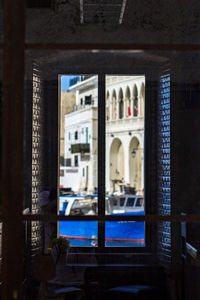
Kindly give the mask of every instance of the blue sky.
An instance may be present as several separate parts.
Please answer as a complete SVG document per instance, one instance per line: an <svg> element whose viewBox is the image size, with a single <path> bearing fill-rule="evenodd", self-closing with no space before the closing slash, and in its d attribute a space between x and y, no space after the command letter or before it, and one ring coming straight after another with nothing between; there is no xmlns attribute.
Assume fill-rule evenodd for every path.
<svg viewBox="0 0 200 300"><path fill-rule="evenodd" d="M62 75L61 78L61 90L68 90L69 86L69 81L73 78L77 76L72 75Z"/></svg>

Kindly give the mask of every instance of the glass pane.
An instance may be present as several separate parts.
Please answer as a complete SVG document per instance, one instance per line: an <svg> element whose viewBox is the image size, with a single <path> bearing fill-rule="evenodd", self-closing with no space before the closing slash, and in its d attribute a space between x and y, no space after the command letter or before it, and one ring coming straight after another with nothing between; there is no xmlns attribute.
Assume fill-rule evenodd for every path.
<svg viewBox="0 0 200 300"><path fill-rule="evenodd" d="M97 199L97 128L98 86L98 77L94 75L62 75L60 78L60 85L61 89L60 94L60 184L59 215L97 215L98 204ZM64 222L59 222L59 235L69 238L72 246L97 246L97 222L81 221L72 221Z"/></svg>
<svg viewBox="0 0 200 300"><path fill-rule="evenodd" d="M145 91L145 76L131 76L107 75L106 78L106 195L106 214L114 214L127 215L144 214L144 113ZM144 222L126 222L126 225L120 222L106 222L106 246L128 246L132 245L137 246L144 246ZM139 227L141 232L137 232ZM135 229L136 225L140 226ZM116 238L118 241L116 244Z"/></svg>
<svg viewBox="0 0 200 300"><path fill-rule="evenodd" d="M58 232L60 237L61 236L67 238L70 242L71 247L76 246L94 247L98 246L98 240L97 242L98 236L98 223L95 221L60 221L59 224L59 228Z"/></svg>
<svg viewBox="0 0 200 300"><path fill-rule="evenodd" d="M105 245L108 247L114 246L117 247L138 247L145 246L145 226L144 222L136 221L107 221L105 224Z"/></svg>
<svg viewBox="0 0 200 300"><path fill-rule="evenodd" d="M98 101L98 77L95 75L63 75L59 77L61 90L60 91L60 160L59 158L60 164L60 190L59 213L63 215L97 215L97 145L98 141L97 139L98 117L97 113Z"/></svg>

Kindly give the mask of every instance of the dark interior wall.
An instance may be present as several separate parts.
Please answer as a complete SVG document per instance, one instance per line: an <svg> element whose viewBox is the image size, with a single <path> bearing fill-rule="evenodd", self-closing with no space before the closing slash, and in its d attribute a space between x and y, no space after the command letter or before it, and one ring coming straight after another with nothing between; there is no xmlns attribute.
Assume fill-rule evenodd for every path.
<svg viewBox="0 0 200 300"><path fill-rule="evenodd" d="M43 157L42 169L44 169L42 180L44 186L55 187L57 183L58 125L58 80L57 81L58 74L95 74L102 72L105 74L115 74L146 75L146 111L145 140L146 172L145 192L146 202L146 213L154 214L158 212L157 189L156 181L157 179L157 165L156 161L157 153L156 135L158 130L156 120L156 110L158 91L158 86L159 72L166 59L159 55L141 52L133 53L107 51L103 52L68 52L60 51L55 54L47 55L40 58L40 62L42 62L41 68L44 80L43 85L44 89L43 96L44 109L43 116L44 127L43 128L43 153L46 153ZM147 246L150 246L149 250L157 250L156 245L157 241L156 228L155 224L147 225Z"/></svg>
<svg viewBox="0 0 200 300"><path fill-rule="evenodd" d="M2 120L2 81L0 81L0 120ZM0 156L1 158L2 140L2 122L0 122ZM0 199L0 213L2 213L2 199ZM1 178L1 171L0 174L0 195L1 193L1 181L2 183ZM1 169L1 161L0 163L0 171Z"/></svg>
<svg viewBox="0 0 200 300"><path fill-rule="evenodd" d="M173 173L173 192L175 197L173 206L176 213L184 212L189 213L200 213L200 204L199 200L200 188L199 182L200 178L200 166L199 162L200 144L200 134L199 136L200 120L199 116L200 110L200 72L198 66L200 57L199 54L191 53L182 54L176 62L174 61L173 67L172 87L171 91L172 95L172 128L173 136L172 145L174 150Z"/></svg>
<svg viewBox="0 0 200 300"><path fill-rule="evenodd" d="M150 118L149 122L151 128L147 137L149 149L153 149L149 157L149 161L151 161L150 172L151 184L147 183L150 188L147 194L150 200L151 206L149 213L159 212L163 214L163 210L169 203L159 203L157 196L157 192L158 182L155 175L151 176L154 168L154 175L158 167L156 161L157 157L155 144L156 128L155 122L157 112L152 104L157 101L158 89L158 74L162 66L164 66L169 57L162 55L143 53L116 53L112 52L92 53L88 52L78 53L79 52L67 53L62 51L48 56L43 55L39 60L43 62L40 67L42 71L44 91L43 92L43 123L47 124L43 127L43 136L44 140L42 147L43 159L42 166L43 170L42 177L42 188L56 188L57 184L58 124L58 85L57 78L58 74L94 74L102 71L114 74L143 74L148 70L151 77L151 92L148 97L153 109L148 111ZM199 189L198 179L200 174L198 163L199 150L199 126L200 126L198 106L198 101L194 100L198 98L198 83L199 74L196 70L194 62L199 60L190 59L186 64L185 57L178 56L173 60L171 57L171 126L172 174L172 213L178 213L183 211L188 212L197 212ZM175 229L174 242L179 244L180 226ZM164 225L163 229L169 234L169 227ZM166 241L161 234L157 241ZM194 87L197 92L193 93ZM163 209L160 212L159 207Z"/></svg>
<svg viewBox="0 0 200 300"><path fill-rule="evenodd" d="M179 57L178 61L174 62L174 75L172 89L172 95L174 100L172 104L173 108L172 115L172 146L173 150L172 171L172 211L175 213L198 214L200 213L200 202L199 198L200 192L200 165L199 161L200 145L200 133L199 135L200 121L199 115L200 111L200 87L199 82L200 74L198 66L199 58L199 54L195 53L185 53ZM195 247L199 247L199 234L200 228L199 223L191 223L187 225L187 241L190 242Z"/></svg>
<svg viewBox="0 0 200 300"><path fill-rule="evenodd" d="M79 18L73 18L73 10L64 9L60 15L52 11L27 11L27 41L36 42L61 42L65 41L70 42L100 42L107 43L111 42L138 43L199 43L199 0L194 0L190 1L184 0L179 1L169 0L159 4L157 0L148 2L139 0L137 1L128 1L129 5L126 11L124 24L121 26L117 26L81 25ZM178 213L182 212L191 213L199 213L200 208L199 201L200 184L199 186L200 168L199 164L200 142L199 131L200 125L198 97L199 97L199 80L200 76L198 68L199 58L186 62L184 57L177 68L174 68L173 76L172 99L172 137L171 141L172 157L172 213ZM55 154L57 150L52 137L48 137L43 152L48 154L44 160L44 164L46 171L42 175L43 187L56 184L54 183L55 174L49 176L49 170L56 170L56 164L53 157L50 154L49 149ZM195 224L188 226L188 238L195 247L199 238L199 232ZM96 58L90 62L90 66L81 69L81 70L93 72L95 69L92 64L96 65ZM129 65L130 71L134 69L134 59ZM66 70L67 66L62 66L61 71ZM79 62L73 57L74 65ZM176 66L176 61L174 60L171 67ZM44 119L51 122L45 114ZM88 55L86 55L84 59L86 64ZM116 58L115 62L117 66L119 62ZM45 103L49 99L45 95ZM176 236L174 236L174 242L177 243ZM54 66L56 70L57 65L55 62ZM74 70L79 71L79 66ZM50 93L55 95L55 90ZM52 76L52 80L55 80L55 76ZM55 108L55 104L52 104L52 108ZM46 133L47 137L49 133L47 129ZM193 91L194 87L196 90L195 94ZM57 134L53 132L54 138ZM73 70L71 66L68 70ZM47 108L48 112L52 109ZM107 61L110 64L109 58Z"/></svg>

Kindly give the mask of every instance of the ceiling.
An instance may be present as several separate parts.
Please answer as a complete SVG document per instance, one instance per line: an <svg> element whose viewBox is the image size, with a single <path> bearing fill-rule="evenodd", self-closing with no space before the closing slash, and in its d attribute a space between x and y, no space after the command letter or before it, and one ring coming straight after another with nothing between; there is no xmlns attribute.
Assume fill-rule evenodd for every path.
<svg viewBox="0 0 200 300"><path fill-rule="evenodd" d="M80 24L87 24L91 23L98 24L122 24L127 2L129 0L78 0L79 11L80 17ZM56 10L61 10L70 5L74 4L74 0L26 0L27 8L48 8Z"/></svg>
<svg viewBox="0 0 200 300"><path fill-rule="evenodd" d="M200 24L200 9L199 0L161 0L163 1L153 0L149 1L145 0L25 0L27 5L26 16L26 43L42 43L49 44L53 43L84 44L127 44L131 45L142 44L199 44ZM0 9L0 41L3 41L3 10ZM0 0L1 4L4 0Z"/></svg>

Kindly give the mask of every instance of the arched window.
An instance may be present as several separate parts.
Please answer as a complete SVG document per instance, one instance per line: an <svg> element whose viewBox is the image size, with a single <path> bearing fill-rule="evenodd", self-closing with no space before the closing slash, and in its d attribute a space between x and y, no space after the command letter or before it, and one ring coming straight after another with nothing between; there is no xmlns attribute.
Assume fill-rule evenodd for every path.
<svg viewBox="0 0 200 300"><path fill-rule="evenodd" d="M116 98L116 94L115 89L112 94L112 120L116 120L117 118L117 113Z"/></svg>
<svg viewBox="0 0 200 300"><path fill-rule="evenodd" d="M107 91L106 98L106 120L110 120L110 96L109 91Z"/></svg>
<svg viewBox="0 0 200 300"><path fill-rule="evenodd" d="M133 116L137 117L139 114L139 110L138 95L138 90L136 85L134 85L133 94Z"/></svg>
<svg viewBox="0 0 200 300"><path fill-rule="evenodd" d="M140 105L140 115L143 116L144 116L144 110L145 96L145 88L144 83L142 83L140 95L141 102Z"/></svg>
<svg viewBox="0 0 200 300"><path fill-rule="evenodd" d="M129 86L128 88L127 86L125 99L126 103L126 117L132 116L131 115L131 102L130 91Z"/></svg>
<svg viewBox="0 0 200 300"><path fill-rule="evenodd" d="M122 119L124 116L124 105L123 92L121 88L120 87L119 96L119 119Z"/></svg>

